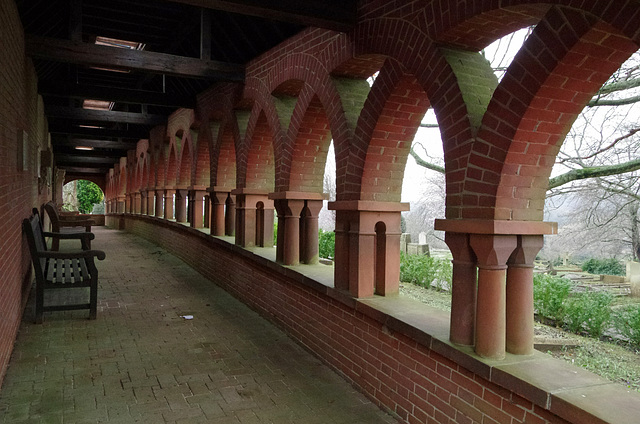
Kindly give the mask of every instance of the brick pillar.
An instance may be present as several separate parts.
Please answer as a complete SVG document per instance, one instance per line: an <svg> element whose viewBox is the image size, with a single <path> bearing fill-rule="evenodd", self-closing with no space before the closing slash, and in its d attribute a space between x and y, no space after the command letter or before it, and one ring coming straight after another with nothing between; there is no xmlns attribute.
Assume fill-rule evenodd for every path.
<svg viewBox="0 0 640 424"><path fill-rule="evenodd" d="M516 236L512 235L472 234L470 238L470 244L476 255L478 262L478 289L477 296L475 349L477 354L483 357L501 359L505 357L506 343L506 277L507 261L516 247L517 243Z"/></svg>
<svg viewBox="0 0 640 424"><path fill-rule="evenodd" d="M243 189L237 189L232 191L236 198L236 244L243 247L250 247L254 246L267 247L273 246L274 204L269 198L267 193L261 190Z"/></svg>
<svg viewBox="0 0 640 424"><path fill-rule="evenodd" d="M190 207L191 215L189 220L191 227L196 228L204 228L204 204L203 204L206 191L202 189L193 189L189 191L190 205L192 206Z"/></svg>
<svg viewBox="0 0 640 424"><path fill-rule="evenodd" d="M187 221L187 196L188 192L184 189L175 189L175 217L176 221L181 223Z"/></svg>
<svg viewBox="0 0 640 424"><path fill-rule="evenodd" d="M147 209L146 211L147 215L152 216L154 215L155 195L155 190L147 190L147 194L146 198L147 204Z"/></svg>
<svg viewBox="0 0 640 424"><path fill-rule="evenodd" d="M164 189L164 219L173 219L174 213L174 196L177 190L171 189Z"/></svg>
<svg viewBox="0 0 640 424"><path fill-rule="evenodd" d="M203 224L205 228L210 228L211 224L211 205L210 196L211 195L207 194L204 197L204 206L203 204L204 210L204 215L203 220L204 218L204 224Z"/></svg>
<svg viewBox="0 0 640 424"><path fill-rule="evenodd" d="M336 238L335 287L339 289L347 288L353 297L368 297L374 294L387 295L398 294L399 285L400 243L400 212L408 209L408 204L389 202L361 201L340 201L329 203L329 209L336 210Z"/></svg>
<svg viewBox="0 0 640 424"><path fill-rule="evenodd" d="M163 205L165 197L165 193L163 189L159 189L161 190L156 190L155 202L155 206L154 210L155 214L156 217L160 218L164 217L164 207Z"/></svg>
<svg viewBox="0 0 640 424"><path fill-rule="evenodd" d="M301 235L300 250L300 262L307 264L316 264L319 260L319 233L318 216L323 204L323 200L306 200L305 214L303 218L304 221L302 226L303 232Z"/></svg>
<svg viewBox="0 0 640 424"><path fill-rule="evenodd" d="M452 265L452 285L451 289L452 295L450 326L450 339L453 343L470 346L474 344L477 286L476 281L476 258L469 243L469 234L446 232L445 240L453 256Z"/></svg>
<svg viewBox="0 0 640 424"><path fill-rule="evenodd" d="M533 281L533 263L537 254L543 246L543 235L519 235L517 239L517 246L508 261L508 266L506 278L506 351L514 354L527 355L533 353L534 335Z"/></svg>

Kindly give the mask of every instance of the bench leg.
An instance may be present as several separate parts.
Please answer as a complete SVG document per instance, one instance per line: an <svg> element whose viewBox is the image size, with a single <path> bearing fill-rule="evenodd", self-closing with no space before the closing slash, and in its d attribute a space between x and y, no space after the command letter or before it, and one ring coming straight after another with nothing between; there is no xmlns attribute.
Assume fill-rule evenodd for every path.
<svg viewBox="0 0 640 424"><path fill-rule="evenodd" d="M89 319L94 320L97 318L97 299L98 283L97 278L93 278L92 281L90 289L90 312Z"/></svg>

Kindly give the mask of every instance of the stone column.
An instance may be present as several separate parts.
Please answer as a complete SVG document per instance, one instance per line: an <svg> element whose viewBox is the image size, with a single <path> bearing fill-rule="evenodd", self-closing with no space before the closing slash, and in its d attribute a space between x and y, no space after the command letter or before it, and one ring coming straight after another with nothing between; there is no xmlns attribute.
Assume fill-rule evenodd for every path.
<svg viewBox="0 0 640 424"><path fill-rule="evenodd" d="M265 191L253 189L237 189L232 191L237 200L236 213L236 244L243 247L250 247L254 246L265 247L273 246L274 207L273 202Z"/></svg>
<svg viewBox="0 0 640 424"><path fill-rule="evenodd" d="M132 208L131 213L136 214L140 214L141 206L141 194L139 191L131 194L132 200Z"/></svg>
<svg viewBox="0 0 640 424"><path fill-rule="evenodd" d="M400 212L408 209L408 204L389 202L361 201L340 201L329 203L329 209L336 210L336 234L335 287L339 289L347 288L353 297L369 297L375 293L386 296L398 293L399 285L400 241Z"/></svg>
<svg viewBox="0 0 640 424"><path fill-rule="evenodd" d="M278 214L278 233L277 256L277 261L286 265L297 265L300 261L300 216L305 204L304 200L284 199L279 199L274 201Z"/></svg>
<svg viewBox="0 0 640 424"><path fill-rule="evenodd" d="M323 204L323 200L306 200L306 207L305 209L307 213L304 217L304 225L302 226L304 233L301 238L301 245L300 262L307 264L316 264L319 260L319 233L318 216Z"/></svg>
<svg viewBox="0 0 640 424"><path fill-rule="evenodd" d="M123 213L129 214L132 213L132 198L130 193L127 193L124 197L124 209Z"/></svg>
<svg viewBox="0 0 640 424"><path fill-rule="evenodd" d="M181 223L187 221L187 190L183 189L175 189L175 217L176 221Z"/></svg>
<svg viewBox="0 0 640 424"><path fill-rule="evenodd" d="M140 190L140 196L141 200L140 209L140 214L147 215L147 206L148 204L147 199L148 191L146 190Z"/></svg>
<svg viewBox="0 0 640 424"><path fill-rule="evenodd" d="M446 232L445 240L453 256L452 265L452 285L451 289L452 295L450 326L450 339L453 343L470 346L474 344L476 304L477 289L476 284L476 259L469 243L469 234Z"/></svg>
<svg viewBox="0 0 640 424"><path fill-rule="evenodd" d="M147 203L147 209L146 211L147 215L152 216L154 215L155 195L155 190L147 190L147 195L146 199Z"/></svg>
<svg viewBox="0 0 640 424"><path fill-rule="evenodd" d="M154 207L155 216L159 218L163 218L164 216L164 209L163 202L165 198L165 194L164 189L159 189L161 190L156 190L155 203L155 209Z"/></svg>
<svg viewBox="0 0 640 424"><path fill-rule="evenodd" d="M498 359L504 359L506 347L506 262L518 244L515 235L471 234L470 239L470 244L476 255L478 262L478 286L477 297L475 349L477 354L483 357Z"/></svg>
<svg viewBox="0 0 640 424"><path fill-rule="evenodd" d="M204 197L204 215L203 220L204 218L204 222L203 224L205 228L210 228L211 224L211 205L210 196L211 195L207 194Z"/></svg>
<svg viewBox="0 0 640 424"><path fill-rule="evenodd" d="M172 189L164 189L164 219L168 220L173 219L174 211L174 197L176 190Z"/></svg>
<svg viewBox="0 0 640 424"><path fill-rule="evenodd" d="M121 213L125 213L126 200L126 196L124 195L121 195L117 196L117 202L116 213L123 214Z"/></svg>
<svg viewBox="0 0 640 424"><path fill-rule="evenodd" d="M543 246L543 235L519 235L517 239L517 246L508 261L508 266L506 278L506 350L510 353L522 355L532 354L534 349L534 318L533 295L533 263L537 254Z"/></svg>
<svg viewBox="0 0 640 424"><path fill-rule="evenodd" d="M234 236L236 228L236 196L230 193L226 201L225 227L225 236Z"/></svg>
<svg viewBox="0 0 640 424"><path fill-rule="evenodd" d="M228 192L224 191L210 191L211 207L211 234L215 236L225 236L225 207L228 196Z"/></svg>
<svg viewBox="0 0 640 424"><path fill-rule="evenodd" d="M191 227L196 228L204 228L204 205L203 203L206 191L199 189L194 189L190 191L191 216L190 221Z"/></svg>

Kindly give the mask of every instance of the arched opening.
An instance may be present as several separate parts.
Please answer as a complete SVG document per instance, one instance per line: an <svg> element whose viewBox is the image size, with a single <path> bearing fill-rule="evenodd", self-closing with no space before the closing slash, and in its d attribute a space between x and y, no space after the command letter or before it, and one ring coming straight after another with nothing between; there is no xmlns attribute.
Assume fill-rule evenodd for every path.
<svg viewBox="0 0 640 424"><path fill-rule="evenodd" d="M104 193L100 187L93 182L82 179L67 182L63 187L63 203L61 209L68 212L77 212L85 214L105 214Z"/></svg>

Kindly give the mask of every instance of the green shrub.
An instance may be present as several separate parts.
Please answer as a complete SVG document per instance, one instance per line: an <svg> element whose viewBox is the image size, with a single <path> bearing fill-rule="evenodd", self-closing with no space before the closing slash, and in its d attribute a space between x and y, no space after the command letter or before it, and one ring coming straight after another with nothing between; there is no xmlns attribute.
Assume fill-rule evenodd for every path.
<svg viewBox="0 0 640 424"><path fill-rule="evenodd" d="M545 274L536 274L533 279L534 291L534 308L540 316L561 322L564 314L563 305L568 296L572 286L570 280L560 277L553 276Z"/></svg>
<svg viewBox="0 0 640 424"><path fill-rule="evenodd" d="M320 228L319 235L319 257L324 258L333 259L335 255L335 233L332 231L324 231Z"/></svg>
<svg viewBox="0 0 640 424"><path fill-rule="evenodd" d="M422 255L407 255L401 252L400 275L400 281L414 284L428 288L432 287L438 290L450 290L452 275L452 267L449 261L434 258Z"/></svg>
<svg viewBox="0 0 640 424"><path fill-rule="evenodd" d="M586 261L582 266L582 270L589 273L593 274L616 275L626 275L626 268L624 264L617 260L613 258L607 259L597 259L593 258Z"/></svg>
<svg viewBox="0 0 640 424"><path fill-rule="evenodd" d="M632 345L640 346L640 305L636 304L637 305L628 305L617 310L613 314L613 320L616 332L627 338Z"/></svg>
<svg viewBox="0 0 640 424"><path fill-rule="evenodd" d="M571 331L575 333L580 333L586 331L591 337L600 338L606 329L611 320L611 304L613 300L612 294L608 292L589 292L568 298L564 306L564 318L565 326Z"/></svg>

